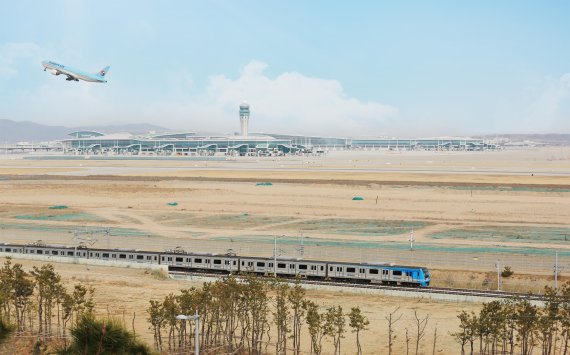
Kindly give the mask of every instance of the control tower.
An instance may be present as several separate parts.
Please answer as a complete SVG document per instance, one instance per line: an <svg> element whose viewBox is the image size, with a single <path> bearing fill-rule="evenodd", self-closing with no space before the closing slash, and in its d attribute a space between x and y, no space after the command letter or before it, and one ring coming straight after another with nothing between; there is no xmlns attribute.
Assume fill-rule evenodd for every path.
<svg viewBox="0 0 570 355"><path fill-rule="evenodd" d="M241 132L241 136L248 136L248 127L250 112L250 108L248 104L244 101L239 107L240 125Z"/></svg>

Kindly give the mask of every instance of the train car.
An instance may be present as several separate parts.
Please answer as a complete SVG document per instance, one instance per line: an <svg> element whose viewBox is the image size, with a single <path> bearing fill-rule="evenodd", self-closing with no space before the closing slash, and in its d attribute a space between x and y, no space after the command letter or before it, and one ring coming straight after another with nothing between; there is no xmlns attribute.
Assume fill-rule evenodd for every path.
<svg viewBox="0 0 570 355"><path fill-rule="evenodd" d="M297 276L309 278L326 278L326 262L300 259L296 259L278 258L275 265L275 258L240 257L240 272L250 272L258 274L267 275L275 274L281 277L295 277Z"/></svg>
<svg viewBox="0 0 570 355"><path fill-rule="evenodd" d="M87 256L90 259L104 260L108 260L126 262L146 263L151 264L159 264L160 253L157 252L143 251L131 249L89 249Z"/></svg>
<svg viewBox="0 0 570 355"><path fill-rule="evenodd" d="M223 273L231 273L238 272L239 268L238 261L239 261L238 257L229 255L207 254L198 254L182 252L168 253L160 253L160 263L169 266L170 269L204 271L218 272Z"/></svg>
<svg viewBox="0 0 570 355"><path fill-rule="evenodd" d="M31 254L47 256L66 257L75 257L88 258L88 249L84 247L73 247L61 245L48 245L42 244L35 243L27 245L23 248L23 254Z"/></svg>
<svg viewBox="0 0 570 355"><path fill-rule="evenodd" d="M20 245L15 245L7 243L0 243L0 252L9 253L24 253L24 246Z"/></svg>
<svg viewBox="0 0 570 355"><path fill-rule="evenodd" d="M334 280L339 280L368 283L372 282L393 285L414 286L429 287L430 277L429 272L426 268L410 266L402 266L386 264L360 263L328 262L328 278Z"/></svg>

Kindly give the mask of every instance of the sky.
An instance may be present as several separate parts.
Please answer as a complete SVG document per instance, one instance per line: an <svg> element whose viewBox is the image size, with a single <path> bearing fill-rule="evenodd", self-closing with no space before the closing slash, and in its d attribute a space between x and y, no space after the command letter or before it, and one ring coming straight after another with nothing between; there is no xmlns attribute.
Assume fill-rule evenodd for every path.
<svg viewBox="0 0 570 355"><path fill-rule="evenodd" d="M311 1L225 0L197 1L21 1L0 0L0 118L66 126L149 123L184 131L231 133L239 131L238 104L245 100L251 105L250 132L263 132L354 137L408 137L518 133L570 133L570 2L566 1ZM43 71L40 62L47 59L93 73L110 64L106 84L71 82Z"/></svg>

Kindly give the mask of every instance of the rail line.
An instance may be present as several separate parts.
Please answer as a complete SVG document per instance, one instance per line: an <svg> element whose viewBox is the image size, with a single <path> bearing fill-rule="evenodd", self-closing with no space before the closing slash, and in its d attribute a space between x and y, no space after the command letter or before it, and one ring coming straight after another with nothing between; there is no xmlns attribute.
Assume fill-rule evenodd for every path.
<svg viewBox="0 0 570 355"><path fill-rule="evenodd" d="M390 291L411 292L429 294L438 294L462 296L473 297L496 298L506 299L511 298L516 298L525 299L531 301L545 301L542 295L523 293L509 292L486 290L465 289L453 288L429 287L425 288L374 284L334 281L328 281L304 279L300 279L299 283L310 285L317 285L344 288L348 287L353 288L386 290ZM221 278L229 276L229 274L190 271L169 271L169 275L213 277ZM291 281L293 278L284 278L283 280ZM236 277L240 278L240 275L234 274Z"/></svg>

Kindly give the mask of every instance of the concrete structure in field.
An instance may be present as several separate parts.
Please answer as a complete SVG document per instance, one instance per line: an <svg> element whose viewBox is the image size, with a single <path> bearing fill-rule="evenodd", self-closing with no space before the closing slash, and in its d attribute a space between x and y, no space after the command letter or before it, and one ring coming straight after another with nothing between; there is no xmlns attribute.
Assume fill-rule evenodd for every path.
<svg viewBox="0 0 570 355"><path fill-rule="evenodd" d="M248 129L250 113L250 106L244 101L239 107L240 126L241 132L241 136L243 137L247 137L248 135Z"/></svg>

